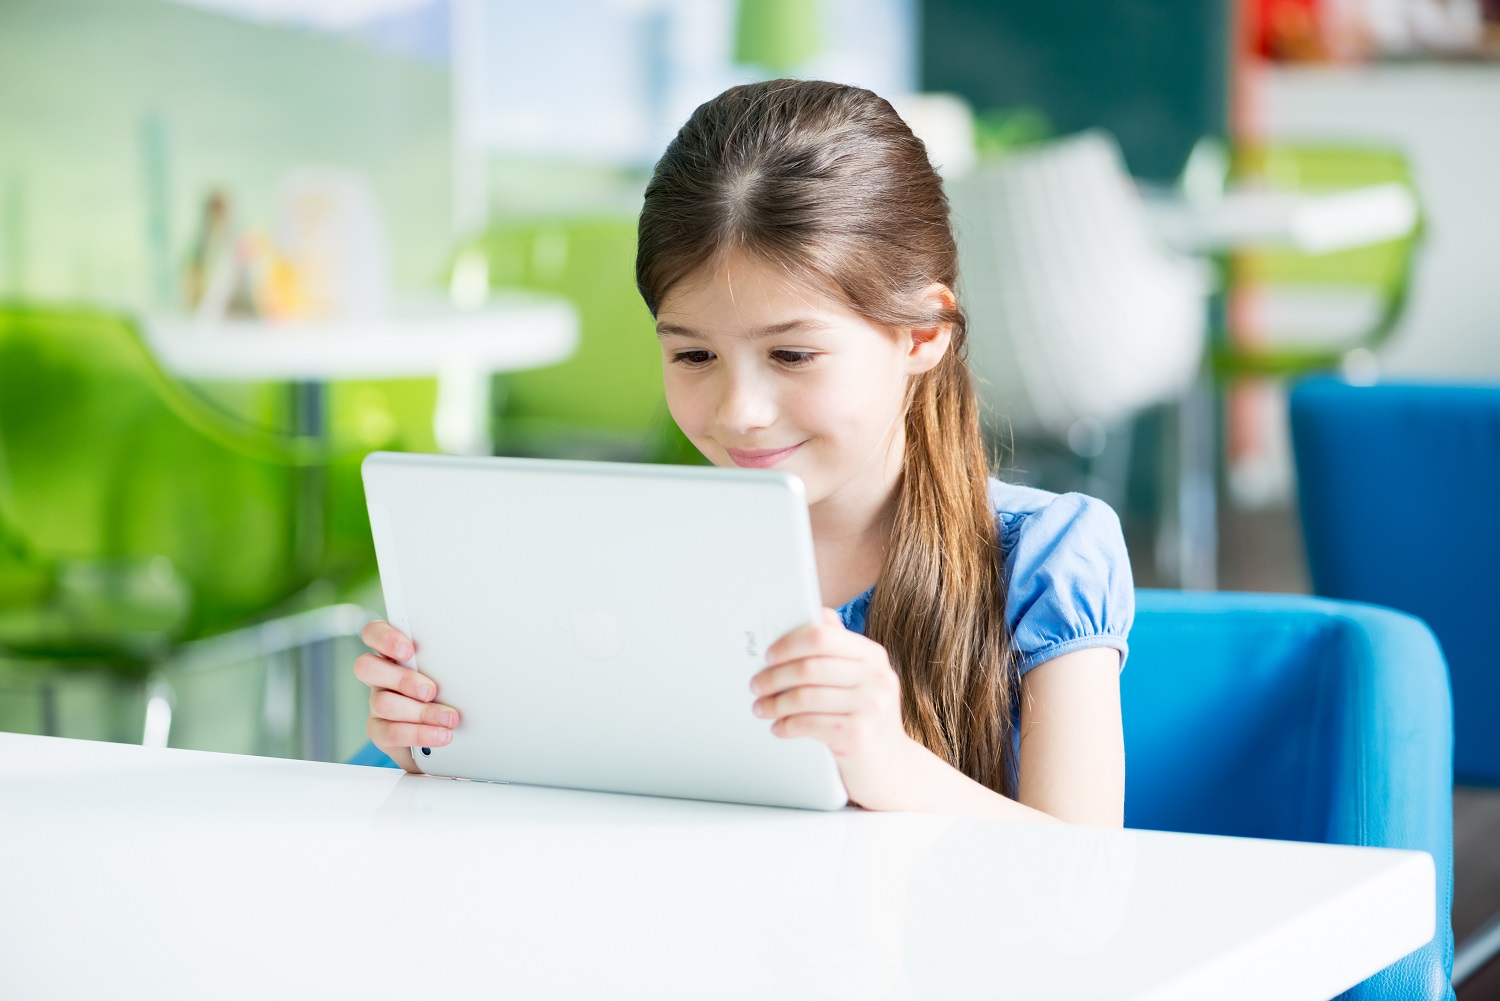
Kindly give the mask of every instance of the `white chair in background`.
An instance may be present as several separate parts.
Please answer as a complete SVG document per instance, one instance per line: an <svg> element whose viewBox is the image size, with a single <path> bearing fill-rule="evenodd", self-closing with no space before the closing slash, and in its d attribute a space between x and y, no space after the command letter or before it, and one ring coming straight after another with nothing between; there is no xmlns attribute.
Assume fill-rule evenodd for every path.
<svg viewBox="0 0 1500 1001"><path fill-rule="evenodd" d="M960 292L970 317L970 357L992 432L1043 433L1077 445L1081 426L1108 430L1147 407L1180 397L1198 373L1205 340L1207 278L1200 262L1170 253L1157 236L1113 138L1101 131L1092 130L981 163L965 175L946 182L960 254Z"/></svg>
<svg viewBox="0 0 1500 1001"><path fill-rule="evenodd" d="M988 435L1003 448L1020 440L1064 443L1091 468L1085 490L1121 505L1129 468L1128 436L1111 452L1112 474L1104 475L1095 463L1111 434L1150 406L1174 404L1161 455L1165 461L1158 509L1155 560L1164 580L1188 588L1214 587L1217 541L1211 409L1202 378L1211 278L1203 261L1174 253L1162 243L1112 136L1091 130L978 163L967 175L945 179L960 257L960 296L970 316L969 351Z"/></svg>

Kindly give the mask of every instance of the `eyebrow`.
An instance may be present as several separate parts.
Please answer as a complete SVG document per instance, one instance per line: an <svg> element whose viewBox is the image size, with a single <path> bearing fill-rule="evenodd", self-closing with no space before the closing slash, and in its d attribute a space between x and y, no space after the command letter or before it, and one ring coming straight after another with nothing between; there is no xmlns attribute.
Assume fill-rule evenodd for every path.
<svg viewBox="0 0 1500 1001"><path fill-rule="evenodd" d="M824 330L830 328L827 323L812 318L799 318L767 326L748 332L752 338L761 338L801 330ZM702 335L690 329L669 323L659 322L657 326L658 337L675 336L693 339L703 339Z"/></svg>

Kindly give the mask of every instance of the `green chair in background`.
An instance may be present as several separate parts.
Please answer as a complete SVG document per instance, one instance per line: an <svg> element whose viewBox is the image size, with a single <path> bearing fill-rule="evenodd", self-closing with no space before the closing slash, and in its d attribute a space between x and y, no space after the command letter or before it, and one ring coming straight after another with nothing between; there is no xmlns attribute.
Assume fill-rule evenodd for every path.
<svg viewBox="0 0 1500 1001"><path fill-rule="evenodd" d="M333 478L322 533L325 573L335 579L359 581L362 574L373 571L372 545L359 464L365 454L376 449L429 453L439 450L432 430L438 387L435 378L405 378L397 379L341 380L326 384L324 394L326 447L331 459L323 475ZM233 425L282 438L293 434L298 423L295 412L296 386L287 382L194 380L192 393L215 409ZM340 598L348 598L347 588L342 588Z"/></svg>
<svg viewBox="0 0 1500 1001"><path fill-rule="evenodd" d="M234 421L162 372L130 321L113 313L9 304L0 308L0 584L0 653L10 679L92 669L139 687L172 653L187 644L330 601L336 587L369 578L374 568L357 468L368 447L349 449L305 439L274 435Z"/></svg>
<svg viewBox="0 0 1500 1001"><path fill-rule="evenodd" d="M1217 375L1225 379L1256 376L1278 378L1339 369L1354 351L1374 351L1391 337L1406 307L1424 230L1418 194L1407 158L1399 150L1365 145L1289 144L1245 145L1232 152L1229 168L1229 183L1261 185L1271 190L1310 194L1329 193L1391 183L1405 187L1419 207L1416 223L1406 236L1376 244L1318 255L1287 249L1254 248L1235 251L1224 259L1225 285L1233 296L1277 291L1337 296L1366 306L1360 313L1368 317L1357 329L1333 332L1266 330L1263 343L1229 322L1217 333L1212 362Z"/></svg>
<svg viewBox="0 0 1500 1001"><path fill-rule="evenodd" d="M496 220L475 247L486 257L490 286L524 288L562 295L572 301L580 316L580 341L575 355L563 364L496 377L497 423L492 434L499 454L629 461L693 463L704 461L671 421L662 396L660 351L652 319L635 285L636 217L597 215L563 218Z"/></svg>

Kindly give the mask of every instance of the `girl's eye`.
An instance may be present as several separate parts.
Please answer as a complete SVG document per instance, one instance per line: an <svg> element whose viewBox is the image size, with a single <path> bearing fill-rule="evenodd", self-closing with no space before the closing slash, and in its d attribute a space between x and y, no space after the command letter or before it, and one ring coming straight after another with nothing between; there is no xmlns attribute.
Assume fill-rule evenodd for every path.
<svg viewBox="0 0 1500 1001"><path fill-rule="evenodd" d="M703 350L679 352L673 355L672 362L689 367L698 367L706 363L712 356L710 352Z"/></svg>
<svg viewBox="0 0 1500 1001"><path fill-rule="evenodd" d="M779 350L772 353L778 360L789 367L799 367L810 362L814 356L812 352L785 350Z"/></svg>

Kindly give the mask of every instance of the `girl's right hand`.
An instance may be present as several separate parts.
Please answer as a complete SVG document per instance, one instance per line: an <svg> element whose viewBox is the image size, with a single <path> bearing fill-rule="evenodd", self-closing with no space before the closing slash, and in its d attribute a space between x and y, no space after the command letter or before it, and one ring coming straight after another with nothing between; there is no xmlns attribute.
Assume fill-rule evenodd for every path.
<svg viewBox="0 0 1500 1001"><path fill-rule="evenodd" d="M415 653L412 641L388 622L377 620L365 625L361 635L363 642L376 652L362 655L354 662L354 673L359 680L371 688L370 705L367 733L374 744L408 772L420 773L413 759L411 747L443 746L450 742L460 716L453 708L436 702L437 684L419 671L401 665Z"/></svg>

